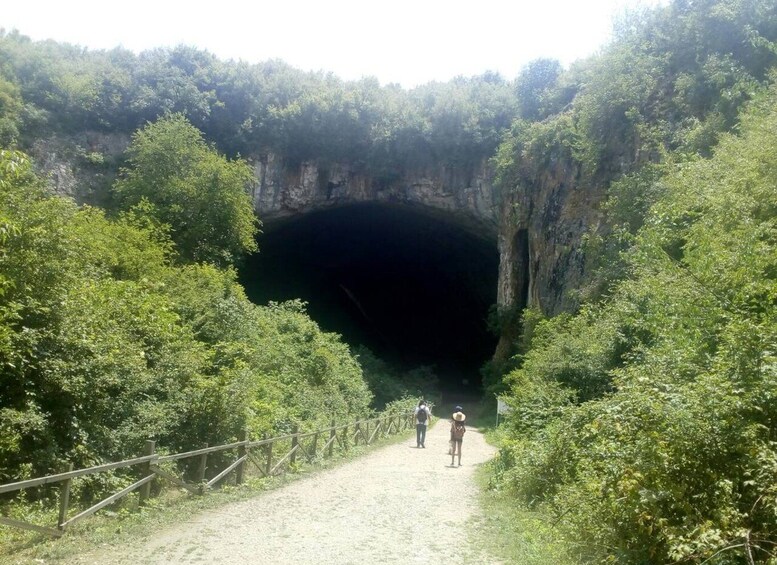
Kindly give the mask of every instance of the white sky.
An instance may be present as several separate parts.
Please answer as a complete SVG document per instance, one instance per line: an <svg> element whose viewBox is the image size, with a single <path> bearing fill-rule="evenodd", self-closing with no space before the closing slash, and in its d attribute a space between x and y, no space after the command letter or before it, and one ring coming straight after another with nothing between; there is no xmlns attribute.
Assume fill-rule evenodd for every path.
<svg viewBox="0 0 777 565"><path fill-rule="evenodd" d="M110 0L8 0L0 11L0 26L7 31L15 29L35 40L51 39L97 49L121 46L137 52L151 48L184 44L205 49L223 59L240 59L253 63L277 57L302 70L326 70L350 81L365 76L376 76L382 84L396 82L407 88L433 80L446 81L458 75L470 76L493 70L512 80L524 64L538 57L554 57L565 65L594 52L608 40L613 14L630 7L667 3L663 0L474 0L394 0L389 2L373 0L228 0L201 2L194 0L140 0L117 2Z"/></svg>

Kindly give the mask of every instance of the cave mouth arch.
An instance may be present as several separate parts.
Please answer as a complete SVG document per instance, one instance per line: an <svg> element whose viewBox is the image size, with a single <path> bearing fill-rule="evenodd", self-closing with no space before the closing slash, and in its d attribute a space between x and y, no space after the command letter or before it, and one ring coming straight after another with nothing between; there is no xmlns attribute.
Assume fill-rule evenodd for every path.
<svg viewBox="0 0 777 565"><path fill-rule="evenodd" d="M499 260L495 237L491 234L475 235L471 228L418 208L386 204L355 204L329 210L312 212L279 222L265 224L258 240L260 252L247 258L240 271L240 279L250 299L257 304L300 298L307 302L309 315L325 330L339 333L349 345L365 345L380 357L402 368L424 365L434 365L443 390L476 392L481 384L479 369L493 354L498 339L487 329L488 310L496 301Z"/></svg>

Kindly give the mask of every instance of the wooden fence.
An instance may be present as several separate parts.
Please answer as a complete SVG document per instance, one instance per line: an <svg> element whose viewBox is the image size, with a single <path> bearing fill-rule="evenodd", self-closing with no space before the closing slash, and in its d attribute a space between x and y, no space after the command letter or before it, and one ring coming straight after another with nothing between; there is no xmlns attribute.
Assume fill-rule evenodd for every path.
<svg viewBox="0 0 777 565"><path fill-rule="evenodd" d="M311 464L317 457L331 457L335 450L346 453L351 446L371 444L376 439L411 428L413 423L412 415L385 415L376 418L357 421L352 424L337 425L333 422L329 428L300 434L296 428L293 433L279 437L251 440L246 436L241 441L217 446L204 446L199 449L182 453L161 455L157 453L154 440L147 441L143 454L137 458L76 470L71 463L67 472L8 484L0 485L0 495L46 485L59 484L59 513L56 527L45 527L6 517L0 516L0 525L11 526L59 537L73 524L135 491L139 491L138 504L142 505L151 495L152 480L161 479L197 495L203 495L233 473L236 485L243 482L247 463L251 463L261 476L268 477L284 473L295 466L300 457ZM107 498L70 517L70 489L74 478L134 467L138 480ZM224 452L234 452L237 458L208 481L209 456ZM195 477L188 482L176 472L180 470L179 461L196 458Z"/></svg>

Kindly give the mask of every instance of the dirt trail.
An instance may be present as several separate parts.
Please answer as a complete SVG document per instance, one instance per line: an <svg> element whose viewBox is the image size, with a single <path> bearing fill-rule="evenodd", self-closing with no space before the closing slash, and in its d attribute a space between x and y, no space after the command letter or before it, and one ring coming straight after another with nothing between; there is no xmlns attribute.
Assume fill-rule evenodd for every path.
<svg viewBox="0 0 777 565"><path fill-rule="evenodd" d="M478 515L477 492L473 479L475 468L492 457L495 451L474 428L469 428L464 440L462 467L451 467L447 453L448 423L435 420L427 434L425 450L415 448L415 439L379 449L356 460L333 469L325 470L254 498L194 516L148 539L105 553L81 556L77 563L122 564L216 563L231 564L324 564L423 563L492 564L498 561L468 545L465 524Z"/></svg>

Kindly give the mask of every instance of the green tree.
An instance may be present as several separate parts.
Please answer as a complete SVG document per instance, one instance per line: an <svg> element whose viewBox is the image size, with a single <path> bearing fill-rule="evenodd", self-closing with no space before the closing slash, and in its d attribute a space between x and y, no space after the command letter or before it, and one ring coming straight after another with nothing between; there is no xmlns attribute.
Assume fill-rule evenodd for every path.
<svg viewBox="0 0 777 565"><path fill-rule="evenodd" d="M322 332L298 303L258 307L247 300L234 271L202 263L173 266L174 251L164 226L150 219L142 204L113 220L96 208L76 206L71 200L50 195L24 155L0 150L0 481L49 472L65 460L84 466L135 455L148 437L171 449L187 449L206 441L214 444L229 441L248 426L254 434L288 431L295 423L304 429L367 414L371 396L357 361L337 335Z"/></svg>
<svg viewBox="0 0 777 565"><path fill-rule="evenodd" d="M17 140L19 133L18 126L19 126L23 105L19 89L12 83L4 79L0 73L0 147L8 147L13 145Z"/></svg>
<svg viewBox="0 0 777 565"><path fill-rule="evenodd" d="M161 119L137 132L128 150L128 167L122 170L122 176L115 184L115 192L124 209L128 210L145 202L152 204L147 208L156 220L168 225L179 255L186 261L204 261L223 266L235 263L243 253L256 251L257 222L247 188L254 180L249 166L241 160L229 160L219 154L205 142L201 132L195 128L179 113Z"/></svg>
<svg viewBox="0 0 777 565"><path fill-rule="evenodd" d="M515 90L518 98L519 116L526 120L536 120L543 119L554 110L552 97L555 92L558 81L563 69L559 61L554 59L541 58L531 61L521 71L515 82Z"/></svg>
<svg viewBox="0 0 777 565"><path fill-rule="evenodd" d="M291 301L284 303L271 303L267 306L258 308L254 320L255 336L252 361L258 372L273 382L275 389L269 396L256 398L254 412L260 421L272 417L274 429L289 430L294 422L309 426L316 423L325 425L333 418L342 420L351 415L366 413L373 396L365 381L359 364L339 335L321 331L317 324L306 315L304 302ZM268 404L268 399L273 400L273 405Z"/></svg>
<svg viewBox="0 0 777 565"><path fill-rule="evenodd" d="M166 267L166 249L156 244L151 234L125 221L111 222L96 208L79 209L69 200L50 196L31 172L30 164L19 154L4 151L0 155L0 217L6 221L0 256L0 339L0 437L0 475L9 478L24 472L47 472L63 457L86 466L105 456L113 458L136 452L147 435L180 441L180 423L199 390L189 384L202 378L207 357L203 348L192 339L189 330L180 324L151 280Z"/></svg>

